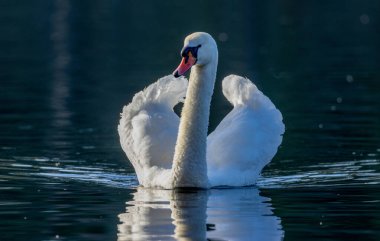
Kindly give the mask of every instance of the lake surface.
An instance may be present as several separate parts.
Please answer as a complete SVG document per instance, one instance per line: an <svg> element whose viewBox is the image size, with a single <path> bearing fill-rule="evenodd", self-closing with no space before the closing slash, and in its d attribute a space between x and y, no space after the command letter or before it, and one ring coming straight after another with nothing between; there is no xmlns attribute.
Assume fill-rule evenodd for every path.
<svg viewBox="0 0 380 241"><path fill-rule="evenodd" d="M347 1L343 2L313 1L294 3L290 1L271 1L264 3L221 1L164 2L160 1L17 1L0 2L0 240L174 240L178 239L201 240L380 240L380 3L376 1ZM217 39L220 55L217 81L211 109L210 132L232 108L221 94L221 78L231 73L247 76L273 101L283 114L286 132L278 153L264 171L256 186L246 188L177 191L144 189L138 186L136 175L121 149L116 129L122 107L130 101L134 94L159 78L172 72L179 62L183 38L193 31L207 31Z"/></svg>

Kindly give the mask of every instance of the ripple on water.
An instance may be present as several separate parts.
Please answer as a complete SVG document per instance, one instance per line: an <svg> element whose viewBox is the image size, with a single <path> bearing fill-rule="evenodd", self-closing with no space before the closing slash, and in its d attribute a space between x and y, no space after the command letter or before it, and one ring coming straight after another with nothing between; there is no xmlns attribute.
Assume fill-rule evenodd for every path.
<svg viewBox="0 0 380 241"><path fill-rule="evenodd" d="M42 167L43 172L36 173L36 175L51 178L57 179L78 181L91 182L103 185L120 188L129 188L137 186L138 184L136 176L134 173L123 173L124 170L120 170L117 172L113 172L110 170L99 167L87 167L81 166L79 167L71 165L62 165L59 167Z"/></svg>
<svg viewBox="0 0 380 241"><path fill-rule="evenodd" d="M258 180L257 186L264 188L298 187L339 186L343 185L348 186L363 184L370 184L368 185L380 184L380 160L374 159L365 159L367 160L362 160L330 163L321 163L317 165L312 165L301 167L299 167L296 174L288 174L281 170L273 171Z"/></svg>
<svg viewBox="0 0 380 241"><path fill-rule="evenodd" d="M92 166L85 166L82 164L88 164L82 160L62 160L57 158L35 157L16 157L13 159L0 159L0 182L4 182L9 184L9 186L4 185L0 190L18 188L16 187L22 183L16 183L13 181L20 181L25 183L28 181L36 181L47 184L52 183L53 179L55 184L57 180L67 181L67 180L83 182L89 182L119 188L130 188L138 185L137 179L135 174L123 169L115 169L115 164L96 163Z"/></svg>
<svg viewBox="0 0 380 241"><path fill-rule="evenodd" d="M43 182L52 182L45 178L54 180L88 182L119 188L129 188L138 186L137 176L130 170L120 169L117 164L100 162L89 165L83 160L64 160L56 158L36 157L16 157L13 159L0 159L0 166L1 170L0 177L0 182L8 182L11 180L39 180ZM324 162L316 165L300 166L295 170L283 169L276 169L265 172L263 177L259 179L257 185L262 188L279 188L300 187L353 185L364 184L369 185L380 184L380 161L377 159L364 159L359 160L327 163L329 162ZM283 161L291 164L292 160Z"/></svg>

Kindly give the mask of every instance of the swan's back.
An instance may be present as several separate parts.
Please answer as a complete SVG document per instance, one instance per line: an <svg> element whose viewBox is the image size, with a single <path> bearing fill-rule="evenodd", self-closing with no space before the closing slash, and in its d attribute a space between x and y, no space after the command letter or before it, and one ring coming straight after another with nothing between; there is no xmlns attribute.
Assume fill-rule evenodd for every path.
<svg viewBox="0 0 380 241"><path fill-rule="evenodd" d="M207 147L208 177L212 186L226 185L231 186L235 186L254 185L261 171L265 165L269 163L276 153L278 148L282 141L282 135L285 129L282 119L281 113L269 99L249 80L239 76L233 75L229 75L223 81L223 93L229 101L234 107L232 111L226 116L215 130L208 138Z"/></svg>

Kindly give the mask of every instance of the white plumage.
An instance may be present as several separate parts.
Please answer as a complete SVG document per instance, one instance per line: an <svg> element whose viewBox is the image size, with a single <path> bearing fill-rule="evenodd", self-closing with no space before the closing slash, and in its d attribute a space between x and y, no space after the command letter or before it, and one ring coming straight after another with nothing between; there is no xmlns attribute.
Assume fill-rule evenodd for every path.
<svg viewBox="0 0 380 241"><path fill-rule="evenodd" d="M281 143L284 130L284 126L281 113L267 97L249 80L236 75L230 75L225 78L222 83L224 96L234 105L233 110L228 114L211 134L207 137L207 153L208 175L211 186L225 185L232 186L242 186L254 184L264 166L269 163L276 153L278 147Z"/></svg>
<svg viewBox="0 0 380 241"><path fill-rule="evenodd" d="M185 47L194 46L199 46L197 64L193 66L188 87L188 82L184 77L176 78L171 75L162 78L134 96L131 103L124 107L118 129L122 147L135 169L140 184L146 187L172 188L181 187L194 187L205 188L222 185L235 186L254 185L262 169L272 159L281 143L284 130L281 113L267 97L249 80L232 74L223 80L223 93L235 108L226 116L215 130L207 138L207 130L211 98L214 86L218 54L216 44L210 35L203 33L195 33L185 38ZM182 100L186 96L181 119L174 113L173 107Z"/></svg>
<svg viewBox="0 0 380 241"><path fill-rule="evenodd" d="M136 94L131 103L124 107L118 128L122 148L134 167L140 184L149 187L159 187L170 188L170 183L169 181L179 123L179 117L173 112L173 107L185 97L187 86L187 80L183 77L176 79L171 75L159 79L144 90Z"/></svg>

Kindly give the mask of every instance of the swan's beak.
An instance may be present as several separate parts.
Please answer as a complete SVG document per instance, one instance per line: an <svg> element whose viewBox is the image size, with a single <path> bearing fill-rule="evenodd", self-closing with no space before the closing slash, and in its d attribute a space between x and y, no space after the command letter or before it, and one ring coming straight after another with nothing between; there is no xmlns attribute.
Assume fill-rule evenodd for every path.
<svg viewBox="0 0 380 241"><path fill-rule="evenodd" d="M180 64L177 68L173 73L174 77L178 78L178 77L183 75L184 74L196 63L197 59L189 52L188 56L182 58L182 60Z"/></svg>

